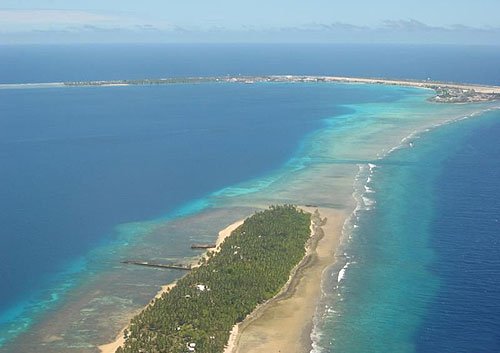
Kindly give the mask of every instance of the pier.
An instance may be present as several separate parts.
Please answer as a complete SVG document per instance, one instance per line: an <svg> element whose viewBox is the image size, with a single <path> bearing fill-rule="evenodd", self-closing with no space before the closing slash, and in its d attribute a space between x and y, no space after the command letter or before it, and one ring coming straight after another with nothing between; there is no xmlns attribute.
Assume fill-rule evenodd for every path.
<svg viewBox="0 0 500 353"><path fill-rule="evenodd" d="M199 243L195 243L191 245L191 249L207 249L216 248L216 244L215 243L203 244Z"/></svg>
<svg viewBox="0 0 500 353"><path fill-rule="evenodd" d="M157 268L169 269L184 270L188 271L192 269L191 265L179 264L165 264L153 262L146 261L128 260L127 260L120 262L126 264L131 264L141 266Z"/></svg>

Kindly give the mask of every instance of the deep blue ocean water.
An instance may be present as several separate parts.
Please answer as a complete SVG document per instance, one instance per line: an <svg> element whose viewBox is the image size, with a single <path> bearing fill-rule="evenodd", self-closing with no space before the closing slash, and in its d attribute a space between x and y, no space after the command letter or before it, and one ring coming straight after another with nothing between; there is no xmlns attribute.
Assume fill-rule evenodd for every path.
<svg viewBox="0 0 500 353"><path fill-rule="evenodd" d="M440 286L436 297L432 300L420 329L416 335L416 352L500 352L500 160L500 146L497 141L500 134L500 115L498 111L487 115L478 122L467 121L447 128L447 133L438 133L437 138L446 140L452 153L443 161L439 177L434 185L435 203L435 216L430 228L431 235L430 244L435 253L435 257L431 264L431 272L440 279ZM452 136L456 137L455 141L447 139Z"/></svg>
<svg viewBox="0 0 500 353"><path fill-rule="evenodd" d="M374 77L427 79L488 84L500 84L500 48L480 46L397 45L386 44L362 45L340 44L238 44L228 45L204 44L139 45L64 45L0 46L0 83L53 82L79 80L133 79L184 76L286 74L334 75Z"/></svg>
<svg viewBox="0 0 500 353"><path fill-rule="evenodd" d="M343 115L350 110L342 104L396 100L405 93L395 90L389 95L382 90L364 90L353 96L349 86L268 84L246 85L202 84L140 87L66 88L0 90L0 163L2 170L0 177L0 249L2 289L0 293L0 329L12 332L12 323L22 321L31 325L30 310L41 312L54 307L68 288L64 288L68 270L73 278L85 274L85 255L95 248L116 240L120 235L116 227L121 224L172 216L187 204L225 187L266 175L292 158L306 135L322 126L323 118ZM51 285L60 288L51 293Z"/></svg>
<svg viewBox="0 0 500 353"><path fill-rule="evenodd" d="M367 185L374 192L367 194L376 203L371 207L360 210L353 238L346 251L348 263L344 279L340 282L338 290L339 298L331 300L322 329L320 351L335 352L500 352L500 201L500 156L498 138L500 131L500 113L497 109L478 118L472 118L441 127L411 140L412 148L408 144L376 163Z"/></svg>
<svg viewBox="0 0 500 353"><path fill-rule="evenodd" d="M0 180L0 222L2 226L0 240L1 276L4 287L0 294L0 310L5 310L33 286L41 285L45 274L55 272L70 260L82 255L105 239L112 238L113 225L163 216L184 204L231 184L262 175L291 158L299 140L308 132L319 127L323 117L345 112L328 99L335 95L340 102L348 99L348 91L334 90L329 86L301 87L291 90L286 85L262 87L208 84L192 86L165 86L88 89L0 90L0 162L2 169ZM381 99L375 95L364 99Z"/></svg>
<svg viewBox="0 0 500 353"><path fill-rule="evenodd" d="M85 267L85 255L90 251L117 238L115 225L171 215L184 205L230 185L269 174L290 160L310 133L322 127L324 118L349 113L346 104L392 101L405 96L396 90L354 90L330 85L201 85L136 87L0 90L0 346L3 326L19 319L24 303L37 298L38 290L50 288L63 270L79 274ZM351 262L339 291L343 301L336 306L337 316L325 320L321 345L342 352L410 352L499 352L499 262L498 258L499 168L497 137L500 131L498 112L438 129L415 141L415 147L395 152L374 169L375 208L362 212L348 255ZM192 46L91 46L0 46L0 83L48 82L78 80L237 74L324 74L411 78L500 84L500 49L483 47L307 45Z"/></svg>

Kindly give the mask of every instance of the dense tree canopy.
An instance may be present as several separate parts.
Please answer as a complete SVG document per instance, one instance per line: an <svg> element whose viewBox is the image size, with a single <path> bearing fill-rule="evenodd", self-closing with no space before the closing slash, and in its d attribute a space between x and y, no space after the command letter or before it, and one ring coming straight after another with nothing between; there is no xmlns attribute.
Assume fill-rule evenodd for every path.
<svg viewBox="0 0 500 353"><path fill-rule="evenodd" d="M173 289L156 300L141 313L132 319L129 330L125 332L126 338L124 346L118 349L116 353L177 353L186 352L219 353L223 351L233 326L240 322L260 304L276 295L287 281L294 266L298 264L305 254L305 245L310 235L310 215L290 205L271 207L250 217L225 240L217 254L209 253L208 260L181 279Z"/></svg>

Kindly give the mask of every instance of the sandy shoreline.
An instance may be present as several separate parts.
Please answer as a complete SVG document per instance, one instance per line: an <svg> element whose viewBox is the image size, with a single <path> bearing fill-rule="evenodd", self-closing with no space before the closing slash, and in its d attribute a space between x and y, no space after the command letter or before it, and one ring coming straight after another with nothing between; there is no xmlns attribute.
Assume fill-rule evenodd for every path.
<svg viewBox="0 0 500 353"><path fill-rule="evenodd" d="M303 271L310 265L313 260L318 242L323 236L323 232L321 228L321 216L316 216L315 212L302 206L302 209L312 214L310 229L310 238L306 245L306 253L300 262L292 269L288 280L277 295L260 305L242 322L233 326L228 342L224 351L224 353L232 353L238 350L238 346L241 335L249 324L259 318L275 303L285 298L289 298L295 291L298 281L302 275Z"/></svg>
<svg viewBox="0 0 500 353"><path fill-rule="evenodd" d="M114 80L62 82L57 82L10 84L0 84L0 89L44 88L57 87L70 87L89 86L109 87L138 85L161 84L170 84L207 82L250 83L266 81L270 79L275 81L284 82L305 82L319 80L326 82L353 83L379 84L426 88L432 89L437 86L445 88L468 90L472 89L479 93L490 94L500 94L500 86L468 83L450 82L445 82L429 80L405 79L375 78L351 77L320 75L271 75L267 76L240 76L230 77L226 76L200 77L154 78L134 80Z"/></svg>
<svg viewBox="0 0 500 353"><path fill-rule="evenodd" d="M252 352L267 353L285 352L290 353L299 353L308 352L313 348L310 336L313 325L313 321L321 295L321 284L324 271L336 262L335 250L339 247L343 226L350 213L346 211L326 208L318 208L321 218L327 218L327 223L316 229L315 240L304 258L304 263L298 267L287 287L280 294L257 309L234 330L225 353L248 353ZM316 208L304 208L309 212L313 213Z"/></svg>
<svg viewBox="0 0 500 353"><path fill-rule="evenodd" d="M353 210L348 202L339 201L338 206L343 208L318 208L322 218L327 217L327 223L321 227L323 235L315 247L308 255L307 263L299 268L284 291L274 298L262 305L241 323L234 327L225 353L274 353L278 352L297 353L310 352L312 347L311 334L314 319L322 293L321 285L324 273L332 266L338 266L339 271L343 265L335 255L341 241L343 226ZM380 84L396 85L426 88L435 83L429 82L336 77L327 76L327 81L334 82ZM113 342L98 347L102 353L114 353L117 348L123 344L123 332L124 328ZM488 93L500 93L500 87L448 84L442 84L449 87L473 88L477 91ZM227 236L244 221L240 220L227 227L219 233L216 244L218 248ZM161 295L176 283L164 287L158 292L157 297ZM313 213L317 208L304 208L309 212Z"/></svg>
<svg viewBox="0 0 500 353"><path fill-rule="evenodd" d="M112 342L97 346L101 353L114 353L124 342L124 333L125 329L127 329L129 325L127 323L127 326L123 328ZM244 218L243 220L239 220L231 224L219 232L216 242L216 248L211 251L217 252L220 250L220 246L229 235L244 222ZM155 299L160 298L163 294L167 292L175 286L177 282L173 282L162 286L155 296L151 301L145 308L151 304ZM139 313L134 313L130 318L132 318Z"/></svg>
<svg viewBox="0 0 500 353"><path fill-rule="evenodd" d="M330 76L321 76L326 80L332 82L357 83L376 84L394 85L410 87L427 88L431 89L436 86L447 88L454 88L466 90L473 89L477 92L482 93L500 93L500 86L487 85L475 84L457 83L433 81L428 81L396 79L361 78L352 77Z"/></svg>
<svg viewBox="0 0 500 353"><path fill-rule="evenodd" d="M327 218L325 224L319 225L317 220L311 226L312 237L308 244L307 252L302 261L294 268L287 283L277 296L260 306L241 323L234 326L224 353L273 352L283 352L296 353L309 352L312 344L310 336L313 325L313 320L321 294L321 282L324 271L336 261L335 252L340 242L343 224L351 212L326 208L318 208L321 219ZM101 353L114 353L124 342L124 332L128 325L119 332L115 341L98 346ZM222 242L245 220L238 220L220 231L216 242L217 248L213 251L218 251ZM175 282L166 285L156 294L155 299L175 286ZM317 208L307 207L301 207L306 211L314 214ZM286 333L282 328L287 327Z"/></svg>

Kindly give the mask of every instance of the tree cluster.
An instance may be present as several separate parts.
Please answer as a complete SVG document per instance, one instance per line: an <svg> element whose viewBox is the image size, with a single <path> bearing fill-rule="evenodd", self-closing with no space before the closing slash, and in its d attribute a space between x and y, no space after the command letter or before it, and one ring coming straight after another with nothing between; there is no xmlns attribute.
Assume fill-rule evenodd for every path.
<svg viewBox="0 0 500 353"><path fill-rule="evenodd" d="M260 304L276 295L287 281L294 266L298 264L305 254L305 245L310 235L310 214L304 212L291 205L272 206L267 210L259 212L250 217L225 240L218 253L209 253L208 258L204 263L179 280L174 288L155 301L141 313L132 319L129 330L125 332L126 339L124 345L115 353L182 353L187 352L218 353L223 352L233 326L240 322Z"/></svg>

